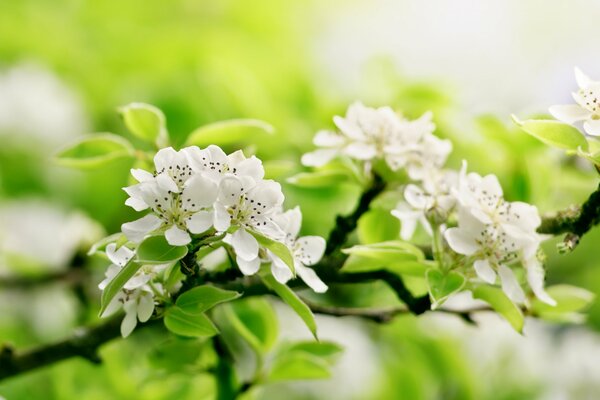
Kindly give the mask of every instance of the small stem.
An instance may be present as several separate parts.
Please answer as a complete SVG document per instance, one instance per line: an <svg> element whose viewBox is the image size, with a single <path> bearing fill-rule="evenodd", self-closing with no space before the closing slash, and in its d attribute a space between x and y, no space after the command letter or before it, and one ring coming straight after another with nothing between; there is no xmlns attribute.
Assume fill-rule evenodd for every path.
<svg viewBox="0 0 600 400"><path fill-rule="evenodd" d="M445 264L443 239L440 230L440 226L432 224L433 234L432 233L433 245L433 254L434 260L438 262L439 267L442 271L446 271L447 269Z"/></svg>

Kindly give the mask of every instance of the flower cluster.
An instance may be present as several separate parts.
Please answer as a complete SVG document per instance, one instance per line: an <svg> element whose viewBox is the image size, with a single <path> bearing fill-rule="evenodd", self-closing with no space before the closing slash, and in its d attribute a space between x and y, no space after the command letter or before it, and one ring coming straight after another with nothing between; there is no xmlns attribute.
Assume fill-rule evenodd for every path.
<svg viewBox="0 0 600 400"><path fill-rule="evenodd" d="M583 128L586 133L592 136L600 136L600 81L593 81L578 68L575 68L575 75L579 90L571 94L577 104L559 105L552 106L549 110L552 115L559 120L568 124L572 124L583 121Z"/></svg>
<svg viewBox="0 0 600 400"><path fill-rule="evenodd" d="M428 112L416 120L411 121L400 116L389 107L373 108L367 107L357 101L349 107L345 117L336 116L333 120L339 131L319 131L312 142L320 148L302 157L302 164L309 166L320 166L341 155L366 162L371 162L378 159L384 160L391 170L395 171L404 168L412 179L420 179L429 169L442 167L452 148L451 141L440 139L431 133L436 128L431 120L432 114Z"/></svg>
<svg viewBox="0 0 600 400"><path fill-rule="evenodd" d="M314 236L297 237L301 223L301 211L297 208L284 212L283 208L284 196L279 183L264 179L264 171L261 161L254 156L247 158L240 150L228 155L218 146L211 145L204 149L193 146L176 151L172 148L161 149L154 158L155 171L151 172L140 169L132 169L132 175L139 182L124 189L129 196L126 203L137 211L149 211L145 216L122 225L122 231L130 244L117 249L113 243L106 253L113 263L107 272L107 278L101 285L102 290L135 253L134 247L149 235L164 235L168 243L175 246L192 245L195 238L210 235L217 237L223 236L222 241L233 249L238 267L245 276L257 273L262 263L270 262L273 276L283 284L293 277L291 269L276 255L259 244L256 236L262 236L285 244L289 249L294 262L295 271L314 291L323 292L328 288L308 266L318 263L325 250L325 239ZM124 331L129 333L135 325L135 314L141 322L150 317L153 307L152 294L164 295L162 288L152 280L167 266L148 266L141 268L135 276L129 280L116 300L112 311L122 304L127 314Z"/></svg>

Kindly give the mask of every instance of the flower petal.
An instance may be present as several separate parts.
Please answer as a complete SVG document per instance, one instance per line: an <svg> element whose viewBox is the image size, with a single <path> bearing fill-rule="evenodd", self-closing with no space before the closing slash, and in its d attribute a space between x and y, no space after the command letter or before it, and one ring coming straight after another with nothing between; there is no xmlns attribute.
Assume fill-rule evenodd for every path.
<svg viewBox="0 0 600 400"><path fill-rule="evenodd" d="M600 120L588 120L584 122L584 129L586 133L592 136L600 136Z"/></svg>
<svg viewBox="0 0 600 400"><path fill-rule="evenodd" d="M574 104L570 104L568 105L559 105L551 106L549 109L550 114L559 120L568 124L587 119L591 116L591 113L587 110L578 105Z"/></svg>
<svg viewBox="0 0 600 400"><path fill-rule="evenodd" d="M460 254L467 255L472 255L477 251L479 247L475 240L474 233L466 229L460 228L449 228L444 232L444 236L450 247L456 252Z"/></svg>
<svg viewBox="0 0 600 400"><path fill-rule="evenodd" d="M155 230L159 228L162 224L162 220L153 214L149 214L139 219L131 222L122 224L121 228L126 237L132 242L137 243L141 241L146 235Z"/></svg>
<svg viewBox="0 0 600 400"><path fill-rule="evenodd" d="M536 296L539 300L550 305L554 306L558 303L544 290L545 271L541 263L534 257L533 257L525 261L525 265L527 272L527 280L529 285Z"/></svg>
<svg viewBox="0 0 600 400"><path fill-rule="evenodd" d="M241 271L244 275L252 275L256 273L260 268L260 263L261 265L260 258L258 257L253 258L255 259L249 260L245 260L241 258L238 256L237 258L236 256L236 261Z"/></svg>
<svg viewBox="0 0 600 400"><path fill-rule="evenodd" d="M344 137L336 132L326 130L322 130L317 132L313 140L314 145L321 147L341 147L345 142Z"/></svg>
<svg viewBox="0 0 600 400"><path fill-rule="evenodd" d="M138 300L137 315L140 322L145 322L150 319L153 313L154 309L154 304L153 295L150 293L144 293Z"/></svg>
<svg viewBox="0 0 600 400"><path fill-rule="evenodd" d="M295 268L298 275L311 289L317 293L323 293L327 291L328 287L318 276L314 270L303 265L299 263L296 263Z"/></svg>
<svg viewBox="0 0 600 400"><path fill-rule="evenodd" d="M314 151L304 154L301 159L301 163L306 166L320 167L326 164L334 158L340 152L336 149L318 149Z"/></svg>
<svg viewBox="0 0 600 400"><path fill-rule="evenodd" d="M191 238L188 232L185 231L174 225L169 228L169 229L165 231L165 237L168 243L174 246L183 246L188 244L191 242Z"/></svg>
<svg viewBox="0 0 600 400"><path fill-rule="evenodd" d="M226 231L230 227L231 223L231 217L228 212L226 208L222 205L217 203L214 207L214 226L217 231L222 232Z"/></svg>
<svg viewBox="0 0 600 400"><path fill-rule="evenodd" d="M485 260L476 260L474 263L474 268L476 272L478 277L487 283L494 284L496 279L496 273L490 265L489 260L483 259Z"/></svg>
<svg viewBox="0 0 600 400"><path fill-rule="evenodd" d="M272 253L273 252L267 251L272 261L271 271L276 280L281 283L284 284L290 280L293 276L293 274L289 267L277 256Z"/></svg>
<svg viewBox="0 0 600 400"><path fill-rule="evenodd" d="M217 198L218 190L217 184L208 178L200 175L197 175L187 180L181 194L181 207L185 211L196 211L202 208L207 207L213 204Z"/></svg>
<svg viewBox="0 0 600 400"><path fill-rule="evenodd" d="M294 257L304 264L307 265L315 265L322 257L326 247L326 243L324 238L317 236L305 236L298 239L294 247Z"/></svg>
<svg viewBox="0 0 600 400"><path fill-rule="evenodd" d="M513 302L518 303L523 303L525 300L525 295L520 285L515 276L513 271L508 267L502 264L498 266L498 273L500 277L502 289L505 293Z"/></svg>
<svg viewBox="0 0 600 400"><path fill-rule="evenodd" d="M138 182L142 182L149 181L153 179L154 179L154 175L151 173L145 170L141 169L131 169L130 171L132 175Z"/></svg>
<svg viewBox="0 0 600 400"><path fill-rule="evenodd" d="M243 228L240 228L231 235L231 244L235 251L237 256L242 259L246 261L251 261L255 259L258 255L259 246L257 240Z"/></svg>
<svg viewBox="0 0 600 400"><path fill-rule="evenodd" d="M156 180L157 183L160 188L166 191L170 191L174 193L178 193L179 192L179 188L178 186L171 176L170 176L166 173L162 173L157 175Z"/></svg>
<svg viewBox="0 0 600 400"><path fill-rule="evenodd" d="M344 147L342 150L343 153L353 158L360 160L369 160L377 156L377 150L375 145L362 142L353 142Z"/></svg>
<svg viewBox="0 0 600 400"><path fill-rule="evenodd" d="M576 80L577 83L580 88L585 88L590 84L594 82L584 73L577 67L574 67L574 71Z"/></svg>
<svg viewBox="0 0 600 400"><path fill-rule="evenodd" d="M257 181L262 180L265 174L263 165L261 160L254 156L253 156L235 164L233 169L230 168L230 172L243 176L248 176Z"/></svg>
<svg viewBox="0 0 600 400"><path fill-rule="evenodd" d="M121 267L125 266L125 265L135 254L136 253L125 246L121 246L121 247L117 249L117 243L109 243L106 247L106 254L110 261L114 264Z"/></svg>
<svg viewBox="0 0 600 400"><path fill-rule="evenodd" d="M136 305L135 301L129 301L124 304L124 309L126 314L121 324L120 329L122 337L128 337L132 332L135 328L137 324L137 318Z"/></svg>
<svg viewBox="0 0 600 400"><path fill-rule="evenodd" d="M186 219L186 225L188 229L191 233L196 234L204 232L210 228L213 224L214 218L214 213L209 211L199 211Z"/></svg>

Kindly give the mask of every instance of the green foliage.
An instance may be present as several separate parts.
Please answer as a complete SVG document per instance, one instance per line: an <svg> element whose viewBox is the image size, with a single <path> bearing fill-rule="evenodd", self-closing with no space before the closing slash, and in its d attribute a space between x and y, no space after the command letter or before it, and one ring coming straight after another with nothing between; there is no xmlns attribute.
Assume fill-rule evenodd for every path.
<svg viewBox="0 0 600 400"><path fill-rule="evenodd" d="M192 288L179 296L176 301L176 305L187 313L194 314L204 312L219 304L237 299L242 295L237 292L224 290L213 286L204 285Z"/></svg>
<svg viewBox="0 0 600 400"><path fill-rule="evenodd" d="M294 260L292 255L288 247L284 243L271 239L260 233L256 231L252 230L248 230L249 233L252 234L259 244L260 245L266 248L281 259L289 268L295 274Z"/></svg>
<svg viewBox="0 0 600 400"><path fill-rule="evenodd" d="M506 319L517 332L521 333L524 325L524 317L520 308L511 301L501 289L486 285L477 286L473 291L473 297L484 301L490 305L494 310Z"/></svg>
<svg viewBox="0 0 600 400"><path fill-rule="evenodd" d="M388 210L378 209L372 209L366 213L359 219L357 229L359 239L362 244L370 244L394 240L398 238L400 230L400 221L396 218L390 218L390 213Z"/></svg>
<svg viewBox="0 0 600 400"><path fill-rule="evenodd" d="M172 373L180 374L183 372L197 373L210 367L216 362L216 355L212 347L212 343L201 338L197 339L185 339L178 337L174 337L156 345L148 355L149 360L152 367L160 371L166 371Z"/></svg>
<svg viewBox="0 0 600 400"><path fill-rule="evenodd" d="M162 111L156 107L148 104L140 103L132 103L118 109L129 131L134 135L148 142L155 143L159 146L164 147L167 141L167 133L165 117Z"/></svg>
<svg viewBox="0 0 600 400"><path fill-rule="evenodd" d="M426 270L435 264L430 261L424 259L422 251L417 247L409 243L400 241L389 241L362 245L357 245L342 251L349 255L342 268L342 272L352 273L365 272L383 269L402 275L407 275L419 277L423 277Z"/></svg>
<svg viewBox="0 0 600 400"><path fill-rule="evenodd" d="M139 264L163 264L178 261L187 255L188 249L184 246L174 246L168 243L166 239L163 235L159 235L155 236L151 236L143 240L139 245L136 252L136 259Z"/></svg>
<svg viewBox="0 0 600 400"><path fill-rule="evenodd" d="M196 129L190 134L185 143L186 146L197 145L195 146L205 147L212 144L221 146L245 143L253 143L257 138L257 136L265 135L272 135L274 132L274 127L266 122L255 119L232 119L208 124Z"/></svg>
<svg viewBox="0 0 600 400"><path fill-rule="evenodd" d="M55 159L58 164L69 167L78 168L93 168L101 166L119 158L128 157L132 157L134 153L132 145L124 138L120 136L108 133L85 136L80 138L66 146L57 152Z"/></svg>
<svg viewBox="0 0 600 400"><path fill-rule="evenodd" d="M179 306L175 305L168 308L165 313L164 318L164 324L168 330L178 335L186 337L192 337L207 338L215 335L219 333L218 329L206 315L202 313L191 313L187 312Z"/></svg>
<svg viewBox="0 0 600 400"><path fill-rule="evenodd" d="M580 149L588 151L588 143L584 135L577 129L570 125L558 121L550 120L534 120L520 121L513 116L514 121L526 132L536 138L550 146L569 151L576 152Z"/></svg>
<svg viewBox="0 0 600 400"><path fill-rule="evenodd" d="M328 379L331 375L328 363L321 358L305 352L292 352L285 353L274 360L271 370L267 378L267 382L272 382L292 380L317 379Z"/></svg>
<svg viewBox="0 0 600 400"><path fill-rule="evenodd" d="M277 319L274 310L267 300L260 298L249 298L223 305L222 309L226 318L236 332L259 354L266 354L274 344L278 334L278 330Z"/></svg>
<svg viewBox="0 0 600 400"><path fill-rule="evenodd" d="M557 302L556 306L552 306L542 302L535 298L532 303L532 312L543 319L562 322L581 322L585 317L579 313L589 308L595 299L595 294L582 288L564 284L551 286L546 288L547 293Z"/></svg>
<svg viewBox="0 0 600 400"><path fill-rule="evenodd" d="M317 326L312 312L308 306L299 298L295 292L286 285L280 283L269 273L262 273L261 277L264 283L280 297L284 302L288 304L303 321L317 341L318 340L317 331Z"/></svg>
<svg viewBox="0 0 600 400"><path fill-rule="evenodd" d="M453 294L458 292L463 288L466 282L466 278L460 273L453 271L444 272L435 268L433 268L426 271L426 277L430 296L432 300L432 309L435 309L442 305L444 301L448 299Z"/></svg>

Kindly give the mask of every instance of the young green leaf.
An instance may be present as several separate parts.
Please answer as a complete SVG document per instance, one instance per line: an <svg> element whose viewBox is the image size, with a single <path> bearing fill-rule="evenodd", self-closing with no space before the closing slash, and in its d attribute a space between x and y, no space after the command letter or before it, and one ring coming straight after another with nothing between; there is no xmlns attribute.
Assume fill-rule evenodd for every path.
<svg viewBox="0 0 600 400"><path fill-rule="evenodd" d="M543 318L556 320L561 318L563 315L582 311L589 307L595 299L595 295L591 292L582 288L569 285L562 284L551 286L546 288L547 293L557 302L556 306L552 306L542 302L535 298L532 303L532 311L536 314Z"/></svg>
<svg viewBox="0 0 600 400"><path fill-rule="evenodd" d="M120 108L119 111L129 131L136 136L147 141L159 144L164 144L167 136L165 117L161 110L151 105L143 103L132 103Z"/></svg>
<svg viewBox="0 0 600 400"><path fill-rule="evenodd" d="M400 230L400 221L396 218L389 218L390 214L389 210L377 209L371 209L361 217L358 221L357 231L360 242L364 244L372 244L380 242L390 241L398 239Z"/></svg>
<svg viewBox="0 0 600 400"><path fill-rule="evenodd" d="M473 297L487 302L494 310L504 317L517 332L521 333L524 325L524 317L520 308L511 301L501 289L494 287L485 285L481 285L473 290Z"/></svg>
<svg viewBox="0 0 600 400"><path fill-rule="evenodd" d="M380 261L384 263L393 263L403 261L423 261L424 257L423 252L418 248L410 243L399 241L389 241L363 245L357 245L343 250L345 254L355 255Z"/></svg>
<svg viewBox="0 0 600 400"><path fill-rule="evenodd" d="M238 334L259 354L263 354L269 351L275 342L278 334L277 318L271 304L266 300L262 298L249 298L230 303L228 303L219 308L224 314L228 321Z"/></svg>
<svg viewBox="0 0 600 400"><path fill-rule="evenodd" d="M433 268L426 271L426 276L429 289L429 293L432 299L432 309L436 309L451 295L459 291L466 284L466 278L462 275L456 272L452 271L444 273L438 269Z"/></svg>
<svg viewBox="0 0 600 400"><path fill-rule="evenodd" d="M188 249L184 246L174 246L168 243L165 237L161 235L156 236L151 236L143 240L138 247L136 252L137 254L137 262L141 264L163 264L179 260L186 256Z"/></svg>
<svg viewBox="0 0 600 400"><path fill-rule="evenodd" d="M265 236L258 232L251 230L247 230L251 235L255 237L260 246L262 246L270 250L274 254L280 258L290 269L295 276L295 272L294 261L292 255L288 247L283 243L269 238Z"/></svg>
<svg viewBox="0 0 600 400"><path fill-rule="evenodd" d="M177 306L186 312L191 313L201 313L206 311L220 303L231 301L240 297L240 293L233 291L229 291L212 286L205 285L192 288L179 296L176 301Z"/></svg>
<svg viewBox="0 0 600 400"><path fill-rule="evenodd" d="M134 276L137 271L141 268L141 264L136 263L132 258L119 272L108 284L105 288L102 293L101 302L101 308L99 314L101 317L104 312L109 304L115 296L127 282L130 278Z"/></svg>
<svg viewBox="0 0 600 400"><path fill-rule="evenodd" d="M315 338L318 340L317 331L317 326L312 312L308 306L287 286L279 283L270 273L266 272L260 274L261 278L267 287L274 291L283 301L289 305L304 322Z"/></svg>
<svg viewBox="0 0 600 400"><path fill-rule="evenodd" d="M124 157L133 157L134 149L132 145L124 138L120 136L108 133L89 135L80 138L59 150L55 156L55 160L58 164L69 167L85 169L98 167L116 159Z"/></svg>
<svg viewBox="0 0 600 400"><path fill-rule="evenodd" d="M352 177L347 171L333 170L320 170L312 172L302 172L288 178L286 181L295 186L306 188L317 188L328 187L351 181Z"/></svg>
<svg viewBox="0 0 600 400"><path fill-rule="evenodd" d="M330 364L333 364L338 355L344 350L340 345L333 342L326 342L304 341L302 342L297 342L283 348L278 353L278 355L282 355L294 352L296 353L301 352L306 353L321 358Z"/></svg>
<svg viewBox="0 0 600 400"><path fill-rule="evenodd" d="M317 379L326 379L331 376L330 367L328 363L320 357L304 352L290 352L275 360L267 377L267 382L272 382L294 380Z"/></svg>
<svg viewBox="0 0 600 400"><path fill-rule="evenodd" d="M550 146L559 148L565 150L576 151L580 148L586 152L588 149L588 142L583 134L579 130L572 126L558 121L550 120L534 120L520 121L513 115L513 120L526 132L541 141Z"/></svg>
<svg viewBox="0 0 600 400"><path fill-rule="evenodd" d="M418 277L423 277L429 268L435 267L435 262L429 261L428 260L418 261L400 258L393 261L388 261L367 257L351 254L346 260L340 272L349 273L356 273L374 271L384 269L399 275L404 275Z"/></svg>
<svg viewBox="0 0 600 400"><path fill-rule="evenodd" d="M257 135L272 134L274 130L273 126L263 121L255 119L233 119L205 125L193 131L189 136L186 142L186 146L194 145L202 147L212 144L221 146L234 144L244 142L252 142L256 140Z"/></svg>
<svg viewBox="0 0 600 400"><path fill-rule="evenodd" d="M213 336L219 333L218 329L206 315L202 313L191 314L186 312L176 305L168 308L164 317L164 323L168 330L178 335L188 337L201 337L205 338Z"/></svg>

